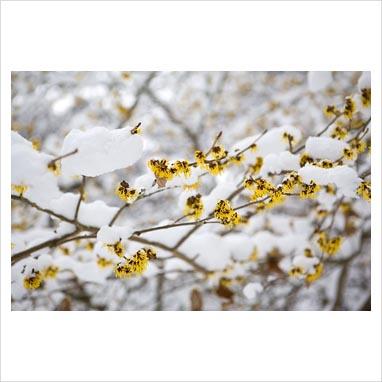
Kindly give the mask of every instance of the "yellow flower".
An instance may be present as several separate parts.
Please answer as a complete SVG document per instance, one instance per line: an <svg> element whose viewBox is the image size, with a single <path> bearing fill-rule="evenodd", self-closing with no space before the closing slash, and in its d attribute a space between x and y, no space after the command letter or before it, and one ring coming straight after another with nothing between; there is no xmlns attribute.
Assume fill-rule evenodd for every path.
<svg viewBox="0 0 382 382"><path fill-rule="evenodd" d="M211 153L212 157L216 160L220 160L224 158L228 155L228 153L224 148L224 147L220 145L216 145L211 149Z"/></svg>
<svg viewBox="0 0 382 382"><path fill-rule="evenodd" d="M329 117L327 118L332 118L338 115L339 115L340 112L339 111L335 105L327 105L326 107L325 105L324 112L325 116Z"/></svg>
<svg viewBox="0 0 382 382"><path fill-rule="evenodd" d="M308 184L303 183L301 184L300 197L303 199L311 199L315 198L317 193L320 189L320 186L312 181Z"/></svg>
<svg viewBox="0 0 382 382"><path fill-rule="evenodd" d="M171 169L170 165L166 159L163 159L159 160L149 160L148 165L148 166L154 174L157 179L170 180L174 177L175 169Z"/></svg>
<svg viewBox="0 0 382 382"><path fill-rule="evenodd" d="M142 274L147 268L148 264L150 260L156 259L156 251L151 248L143 248L138 250L135 254L122 263L118 263L114 268L114 272L117 278L126 278L137 275Z"/></svg>
<svg viewBox="0 0 382 382"><path fill-rule="evenodd" d="M364 107L370 107L371 103L371 89L369 88L363 88L365 89L361 89L361 97L362 103Z"/></svg>
<svg viewBox="0 0 382 382"><path fill-rule="evenodd" d="M336 194L336 189L334 185L333 184L329 184L324 186L325 192L329 194L334 195Z"/></svg>
<svg viewBox="0 0 382 382"><path fill-rule="evenodd" d="M59 271L59 267L51 265L42 270L42 277L45 279L52 279L56 278L57 275Z"/></svg>
<svg viewBox="0 0 382 382"><path fill-rule="evenodd" d="M119 257L121 257L123 256L125 252L125 248L121 241L117 241L116 243L112 244L107 244L105 245L107 249L111 252L115 254Z"/></svg>
<svg viewBox="0 0 382 382"><path fill-rule="evenodd" d="M184 210L184 215L188 217L190 219L194 219L196 220L200 218L204 210L203 202L202 202L200 193L196 195L192 196L191 196L187 198L186 203Z"/></svg>
<svg viewBox="0 0 382 382"><path fill-rule="evenodd" d="M300 158L300 166L303 167L306 165L304 164L312 163L314 162L313 158L306 153L303 153Z"/></svg>
<svg viewBox="0 0 382 382"><path fill-rule="evenodd" d="M298 266L294 266L288 271L288 275L292 277L296 277L296 278L303 275L305 271L304 270L302 267Z"/></svg>
<svg viewBox="0 0 382 382"><path fill-rule="evenodd" d="M187 160L181 160L183 161L177 160L172 164L171 168L174 169L174 175L178 175L182 174L186 177L189 177L191 174L189 163Z"/></svg>
<svg viewBox="0 0 382 382"><path fill-rule="evenodd" d="M241 218L239 214L232 208L229 201L227 200L219 200L216 205L214 212L214 214L215 218L219 220L223 225L233 226L238 224L241 222Z"/></svg>
<svg viewBox="0 0 382 382"><path fill-rule="evenodd" d="M250 173L253 175L259 173L263 165L263 158L261 157L257 157L255 163L250 165L249 168Z"/></svg>
<svg viewBox="0 0 382 382"><path fill-rule="evenodd" d="M24 276L23 284L26 289L36 289L40 287L43 280L42 274L38 271L35 271L34 270L33 275L25 277Z"/></svg>
<svg viewBox="0 0 382 382"><path fill-rule="evenodd" d="M332 161L325 159L315 164L316 165L319 167L326 168L333 168L334 165Z"/></svg>
<svg viewBox="0 0 382 382"><path fill-rule="evenodd" d="M321 262L315 265L314 264L315 271L314 269L314 273L308 274L306 276L306 281L310 283L314 282L315 281L320 278L323 272L324 266Z"/></svg>
<svg viewBox="0 0 382 382"><path fill-rule="evenodd" d="M301 179L297 172L293 171L283 180L281 184L282 188L282 192L286 193L290 193L293 192L294 188L301 183Z"/></svg>
<svg viewBox="0 0 382 382"><path fill-rule="evenodd" d="M212 175L218 175L222 172L224 168L222 164L217 161L211 161L206 164L205 169Z"/></svg>
<svg viewBox="0 0 382 382"><path fill-rule="evenodd" d="M25 192L27 191L28 187L27 185L19 184L20 185L14 184L12 184L11 187L12 187L12 191L18 194L22 197Z"/></svg>
<svg viewBox="0 0 382 382"><path fill-rule="evenodd" d="M182 186L184 190L190 191L198 189L200 186L200 181L197 181L191 184L185 184Z"/></svg>
<svg viewBox="0 0 382 382"><path fill-rule="evenodd" d="M270 194L275 191L275 189L274 185L270 182L262 178L258 178L252 181L254 182L253 184L250 180L248 183L248 179L245 181L244 186L252 192L251 198L252 200L256 200Z"/></svg>
<svg viewBox="0 0 382 382"><path fill-rule="evenodd" d="M355 150L359 154L363 153L366 150L367 146L366 142L361 140L355 139L353 139L350 143L351 148Z"/></svg>
<svg viewBox="0 0 382 382"><path fill-rule="evenodd" d="M70 251L69 248L62 246L58 248L60 249L59 250L63 253L62 254L66 256L70 255Z"/></svg>
<svg viewBox="0 0 382 382"><path fill-rule="evenodd" d="M356 159L357 155L357 154L356 150L349 148L345 148L343 151L343 155L345 159L349 160L353 160Z"/></svg>
<svg viewBox="0 0 382 382"><path fill-rule="evenodd" d="M328 215L328 211L324 209L318 209L316 213L317 213L317 217L321 219L327 216Z"/></svg>
<svg viewBox="0 0 382 382"><path fill-rule="evenodd" d="M269 194L270 196L266 204L266 208L272 208L284 202L285 198L284 193L283 195L283 190L282 186L279 186Z"/></svg>
<svg viewBox="0 0 382 382"><path fill-rule="evenodd" d="M93 252L94 247L94 243L90 241L88 241L85 246L85 249L91 252L92 250Z"/></svg>
<svg viewBox="0 0 382 382"><path fill-rule="evenodd" d="M331 137L339 140L343 140L348 135L348 131L345 127L339 126L337 125L333 131L332 130Z"/></svg>
<svg viewBox="0 0 382 382"><path fill-rule="evenodd" d="M97 260L97 264L101 269L106 268L112 265L113 264L111 260L109 259L105 259L107 258L101 257L99 256Z"/></svg>
<svg viewBox="0 0 382 382"><path fill-rule="evenodd" d="M52 161L48 163L47 167L50 172L52 172L55 176L59 176L61 173L61 165L60 161Z"/></svg>
<svg viewBox="0 0 382 382"><path fill-rule="evenodd" d="M352 119L353 115L356 112L356 108L354 100L353 100L350 96L345 98L345 104L344 108L343 113L348 119Z"/></svg>
<svg viewBox="0 0 382 382"><path fill-rule="evenodd" d="M34 138L31 140L32 146L32 148L37 151L39 151L41 148L41 140L38 138Z"/></svg>
<svg viewBox="0 0 382 382"><path fill-rule="evenodd" d="M370 202L371 200L371 183L368 181L365 181L361 182L356 191L356 193L360 196L365 200Z"/></svg>
<svg viewBox="0 0 382 382"><path fill-rule="evenodd" d="M123 179L117 186L115 190L115 193L119 198L127 203L131 203L135 201L138 198L139 194L138 190L131 188L129 188L129 184L125 181Z"/></svg>
<svg viewBox="0 0 382 382"><path fill-rule="evenodd" d="M293 144L295 140L294 136L286 132L284 132L282 137L284 141L285 141L291 145Z"/></svg>
<svg viewBox="0 0 382 382"><path fill-rule="evenodd" d="M194 153L195 160L198 166L202 168L204 168L205 167L206 157L204 153L202 151L198 150Z"/></svg>
<svg viewBox="0 0 382 382"><path fill-rule="evenodd" d="M309 248L305 248L304 251L304 256L310 258L314 257L313 256L313 253L311 249Z"/></svg>
<svg viewBox="0 0 382 382"><path fill-rule="evenodd" d="M318 235L317 243L319 246L322 252L327 254L331 256L335 255L339 250L342 244L343 240L341 236L337 236L330 238L328 236L326 232L320 232Z"/></svg>
<svg viewBox="0 0 382 382"><path fill-rule="evenodd" d="M244 154L238 154L234 156L233 156L228 159L228 162L233 164L235 165L239 165L243 162L245 158Z"/></svg>
<svg viewBox="0 0 382 382"><path fill-rule="evenodd" d="M250 261L257 261L258 259L258 252L257 247L254 247L254 248L251 253L248 259Z"/></svg>

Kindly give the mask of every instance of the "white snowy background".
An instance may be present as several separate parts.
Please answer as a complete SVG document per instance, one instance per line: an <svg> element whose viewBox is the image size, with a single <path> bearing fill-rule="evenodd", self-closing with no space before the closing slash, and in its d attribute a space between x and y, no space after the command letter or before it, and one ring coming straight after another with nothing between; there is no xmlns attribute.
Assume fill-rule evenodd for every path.
<svg viewBox="0 0 382 382"><path fill-rule="evenodd" d="M368 148L354 159L348 159L330 169L308 164L301 166L300 160L303 152L316 160L338 161L349 146L348 141L362 130L362 141L370 145L369 109L361 104L361 89L370 88L370 74L357 72L14 72L12 76L12 184L28 186L20 199L13 189L12 220L12 264L12 309L17 310L319 310L367 310L370 299L370 204L359 196L356 191L361 181L370 175L370 156ZM247 168L259 157L264 158L259 176L269 179L277 186L283 179L283 175L271 175L293 170L308 184L312 181L322 186L316 198L304 200L296 196L288 196L283 204L258 212L253 205L239 211L249 214L249 223L231 228L218 224L204 224L190 234L196 225L182 225L136 234L147 229L172 224L182 217L185 201L191 194L200 193L204 204L203 218L213 211L218 200L227 198L239 188ZM257 140L257 151L246 151L243 163L230 167L217 177L194 169L190 178L176 177L160 189L147 165L148 159L194 160L194 150L208 151L219 132L223 132L218 142L233 155ZM145 273L126 279L116 279L112 267L101 268L96 261L101 257L114 262L106 246L121 239L129 255L148 244L157 250L157 259L150 262ZM360 125L351 129L344 140L332 138L335 123L322 133L331 120L322 112L327 105L336 105L341 111L348 96L353 98L357 112L353 115ZM329 215L321 228L343 240L336 256L323 256L313 236L322 210ZM107 225L124 204L113 191L123 179L144 195L122 211L111 228ZM26 289L23 284L25 278L50 266L58 267L57 277L45 279L39 289ZM324 267L321 277L309 284L303 277L291 277L290 270L299 266L309 272L320 262ZM76 150L74 154L61 160L61 172L58 176L46 169L51 160ZM249 202L249 192L245 190L235 195L231 205L239 206ZM53 243L24 256L19 254L48 241ZM83 200L76 212L83 176L86 176ZM293 150L283 137L284 133L294 136ZM131 129L141 122L142 134L132 135ZM65 238L87 235L92 237L65 242ZM306 248L313 250L313 259L303 255ZM335 193L326 192L327 184L334 185ZM198 190L184 189L198 181ZM341 117L336 120L346 126L349 121ZM304 151L294 152L303 144Z"/></svg>

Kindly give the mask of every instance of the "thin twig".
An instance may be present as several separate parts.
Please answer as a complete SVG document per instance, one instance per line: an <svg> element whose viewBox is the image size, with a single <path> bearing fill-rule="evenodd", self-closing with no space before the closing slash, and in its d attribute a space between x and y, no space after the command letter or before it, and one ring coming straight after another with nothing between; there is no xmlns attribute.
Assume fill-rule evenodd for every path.
<svg viewBox="0 0 382 382"><path fill-rule="evenodd" d="M52 165L56 162L62 159L66 158L75 154L78 153L78 149L74 149L74 150L68 153L57 157L53 159L49 162L48 166Z"/></svg>
<svg viewBox="0 0 382 382"><path fill-rule="evenodd" d="M82 176L82 181L80 187L80 193L78 201L76 207L74 216L74 220L77 221L79 211L81 202L82 202L84 194L85 189L86 177L84 176Z"/></svg>

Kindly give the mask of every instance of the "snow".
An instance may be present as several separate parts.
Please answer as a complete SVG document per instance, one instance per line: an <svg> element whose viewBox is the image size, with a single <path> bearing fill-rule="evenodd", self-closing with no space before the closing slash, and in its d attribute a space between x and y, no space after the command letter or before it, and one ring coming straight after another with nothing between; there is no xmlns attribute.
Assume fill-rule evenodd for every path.
<svg viewBox="0 0 382 382"><path fill-rule="evenodd" d="M47 165L53 158L52 156L38 152L32 148L32 144L23 138L18 133L11 131L11 143L12 147L11 154L11 183L14 185L24 185L28 187L23 196L33 202L34 202L42 207L46 207L50 200L59 196L60 192L57 183L57 179L54 174L47 170Z"/></svg>
<svg viewBox="0 0 382 382"><path fill-rule="evenodd" d="M263 290L261 283L255 282L251 283L248 283L243 289L243 293L246 298L250 300L257 300L258 296Z"/></svg>
<svg viewBox="0 0 382 382"><path fill-rule="evenodd" d="M319 259L315 257L308 257L304 255L299 255L294 257L292 261L292 265L297 267L301 267L304 271L305 272L310 274L314 273L315 269L314 266L319 263Z"/></svg>
<svg viewBox="0 0 382 382"><path fill-rule="evenodd" d="M252 239L248 235L242 234L231 234L222 238L222 240L229 250L232 257L236 260L244 260L248 259L252 252L254 248L254 244Z"/></svg>
<svg viewBox="0 0 382 382"><path fill-rule="evenodd" d="M103 201L98 200L90 203L83 202L81 203L78 215L78 221L82 224L94 227L100 227L109 223L118 210L118 208L109 206ZM78 202L79 195L71 193L63 193L59 198L52 200L49 205L49 208L56 213L64 216L69 219L73 219L74 217L76 206Z"/></svg>
<svg viewBox="0 0 382 382"><path fill-rule="evenodd" d="M328 137L309 137L306 142L305 152L311 156L316 159L320 159L337 160L342 157L344 149L350 147L347 143L340 140Z"/></svg>
<svg viewBox="0 0 382 382"><path fill-rule="evenodd" d="M136 178L133 183L133 188L140 190L140 191L144 189L144 190L148 191L152 189L155 179L152 174L148 173L146 173Z"/></svg>
<svg viewBox="0 0 382 382"><path fill-rule="evenodd" d="M203 233L196 233L189 238L186 242L181 245L180 250L188 254L191 258L196 256L195 261L209 270L222 270L228 265L230 258L230 253L229 249L219 235L209 232Z"/></svg>
<svg viewBox="0 0 382 382"><path fill-rule="evenodd" d="M227 199L230 194L235 190L236 190L236 186L237 182L235 182L227 177L224 173L221 177L216 177L217 181L217 184L213 190L206 196L202 198L204 204L205 210L205 216L212 212L215 208L217 202L221 199Z"/></svg>
<svg viewBox="0 0 382 382"><path fill-rule="evenodd" d="M323 90L329 86L332 82L333 80L332 76L332 72L328 71L312 71L308 72L308 88L311 92L315 92Z"/></svg>
<svg viewBox="0 0 382 382"><path fill-rule="evenodd" d="M339 193L345 196L356 197L355 192L361 180L358 176L357 172L353 168L346 166L336 166L336 167L327 169L311 165L306 165L298 171L299 175L301 176L304 183L309 183L312 181L320 185L325 185L332 184L336 185Z"/></svg>
<svg viewBox="0 0 382 382"><path fill-rule="evenodd" d="M121 129L111 130L101 126L84 131L74 129L65 137L60 155L65 155L77 149L77 153L66 158L62 159L62 174L68 176L81 175L93 177L97 176L119 169L131 166L141 158L143 150L143 140L138 134L132 135L130 131L133 128L129 127Z"/></svg>
<svg viewBox="0 0 382 382"><path fill-rule="evenodd" d="M300 129L290 125L284 125L279 127L275 127L271 129L261 136L257 135L248 137L236 143L233 147L233 151L238 151L244 149L257 140L255 153L250 150L245 153L245 157L247 158L247 162L249 161L253 161L259 156L265 156L272 153L279 153L285 151L289 149L289 145L288 140L283 137L284 133L289 134L294 137L294 145L300 141L302 136Z"/></svg>
<svg viewBox="0 0 382 382"><path fill-rule="evenodd" d="M265 176L269 173L273 173L277 174L285 170L298 170L300 167L299 160L300 162L299 156L292 154L288 151L284 151L279 153L272 153L267 155L264 159L263 165L260 172L260 176Z"/></svg>
<svg viewBox="0 0 382 382"><path fill-rule="evenodd" d="M103 225L99 230L97 234L97 240L98 240L106 244L113 244L121 240L127 240L132 234L134 230L129 226L122 226L124 227L117 226L113 226L111 227L107 225Z"/></svg>
<svg viewBox="0 0 382 382"><path fill-rule="evenodd" d="M358 89L361 91L363 89L371 88L371 72L367 71L368 72L362 72L362 73L358 81Z"/></svg>

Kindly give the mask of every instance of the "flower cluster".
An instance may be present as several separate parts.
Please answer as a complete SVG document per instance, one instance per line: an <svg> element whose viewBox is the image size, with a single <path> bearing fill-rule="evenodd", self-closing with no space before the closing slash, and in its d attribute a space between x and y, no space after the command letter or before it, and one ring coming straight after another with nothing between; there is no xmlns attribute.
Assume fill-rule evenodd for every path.
<svg viewBox="0 0 382 382"><path fill-rule="evenodd" d="M326 232L320 232L318 235L317 243L319 246L322 252L330 256L332 256L336 254L339 250L344 239L340 236L335 236L330 238Z"/></svg>
<svg viewBox="0 0 382 382"><path fill-rule="evenodd" d="M123 257L123 256L125 252L125 248L121 241L121 240L118 241L112 244L105 244L106 248L112 253L113 253L119 257Z"/></svg>
<svg viewBox="0 0 382 382"><path fill-rule="evenodd" d="M331 138L335 138L336 139L341 140L345 139L348 134L348 130L344 127L340 125L336 125L332 132L331 133Z"/></svg>
<svg viewBox="0 0 382 382"><path fill-rule="evenodd" d="M344 116L348 118L348 119L352 119L355 112L356 112L356 108L354 100L353 100L350 96L345 98L345 103L343 112Z"/></svg>
<svg viewBox="0 0 382 382"><path fill-rule="evenodd" d="M282 184L282 191L286 193L290 193L294 191L295 187L301 184L301 178L298 174L297 172L293 171L282 181L281 186Z"/></svg>
<svg viewBox="0 0 382 382"><path fill-rule="evenodd" d="M272 190L269 194L270 197L269 198L266 203L265 207L268 208L272 208L284 202L285 198L283 190L283 186L278 186L278 187Z"/></svg>
<svg viewBox="0 0 382 382"><path fill-rule="evenodd" d="M247 189L252 193L251 198L252 200L256 200L263 197L271 194L271 193L275 191L275 186L270 182L262 178L252 179L254 178L249 178L244 181L244 182L243 186Z"/></svg>
<svg viewBox="0 0 382 382"><path fill-rule="evenodd" d="M60 269L56 266L50 265L40 270L32 269L31 274L27 276L25 276L23 280L23 284L24 288L29 289L35 289L39 288L42 284L43 281L47 279L55 279Z"/></svg>
<svg viewBox="0 0 382 382"><path fill-rule="evenodd" d="M112 265L113 263L111 259L107 259L107 258L101 256L97 256L97 265L102 269L106 268Z"/></svg>
<svg viewBox="0 0 382 382"><path fill-rule="evenodd" d="M326 107L325 105L324 112L325 116L329 117L327 118L332 118L337 116L340 115L340 111L338 109L335 105L327 105Z"/></svg>
<svg viewBox="0 0 382 382"><path fill-rule="evenodd" d="M26 289L36 289L40 287L43 280L43 276L41 272L33 269L32 272L32 274L30 276L24 277L23 284Z"/></svg>
<svg viewBox="0 0 382 382"><path fill-rule="evenodd" d="M363 198L365 200L370 202L371 200L371 183L368 181L365 181L361 182L357 189L357 194Z"/></svg>
<svg viewBox="0 0 382 382"><path fill-rule="evenodd" d="M365 107L370 107L371 103L371 89L369 88L364 88L362 89L361 90L361 97L362 105Z"/></svg>
<svg viewBox="0 0 382 382"><path fill-rule="evenodd" d="M308 184L303 183L301 184L300 197L303 199L309 199L315 198L317 193L320 189L320 186L314 182L312 181Z"/></svg>
<svg viewBox="0 0 382 382"><path fill-rule="evenodd" d="M201 194L197 194L187 198L186 203L184 210L184 215L191 219L195 219L196 220L200 218L204 210L204 208L203 203L201 198Z"/></svg>
<svg viewBox="0 0 382 382"><path fill-rule="evenodd" d="M129 185L126 181L122 180L117 186L115 190L115 193L119 198L127 203L131 203L135 201L138 198L139 194L138 190L129 187Z"/></svg>
<svg viewBox="0 0 382 382"><path fill-rule="evenodd" d="M214 215L223 225L226 225L233 226L238 224L241 223L241 218L239 214L232 208L229 201L227 200L219 200L215 206Z"/></svg>
<svg viewBox="0 0 382 382"><path fill-rule="evenodd" d="M263 163L264 161L262 157L257 157L255 163L249 165L249 173L250 171L251 175L255 175L259 173L263 165Z"/></svg>
<svg viewBox="0 0 382 382"><path fill-rule="evenodd" d="M357 151L351 148L344 148L343 153L343 155L344 159L349 160L353 160L357 158Z"/></svg>
<svg viewBox="0 0 382 382"><path fill-rule="evenodd" d="M127 278L141 274L147 269L148 264L150 260L156 259L156 251L151 248L143 248L138 250L135 254L128 258L124 261L117 264L114 268L114 273L117 278Z"/></svg>
<svg viewBox="0 0 382 382"><path fill-rule="evenodd" d="M224 147L220 145L214 145L216 146L212 147L211 152L212 157L216 160L220 160L224 158L228 155L228 151L224 149Z"/></svg>
<svg viewBox="0 0 382 382"><path fill-rule="evenodd" d="M300 157L300 166L303 167L307 164L310 164L314 162L314 160L309 154L305 153L303 153Z"/></svg>
<svg viewBox="0 0 382 382"><path fill-rule="evenodd" d="M155 160L157 159L153 159L148 161L148 166L154 174L156 178L159 182L165 182L171 180L176 176L184 175L186 177L190 176L191 172L190 165L188 161L184 160L178 160L172 163L165 159Z"/></svg>
<svg viewBox="0 0 382 382"><path fill-rule="evenodd" d="M350 147L354 150L359 154L363 153L366 150L367 146L366 142L358 139L352 139L354 140L350 141Z"/></svg>

